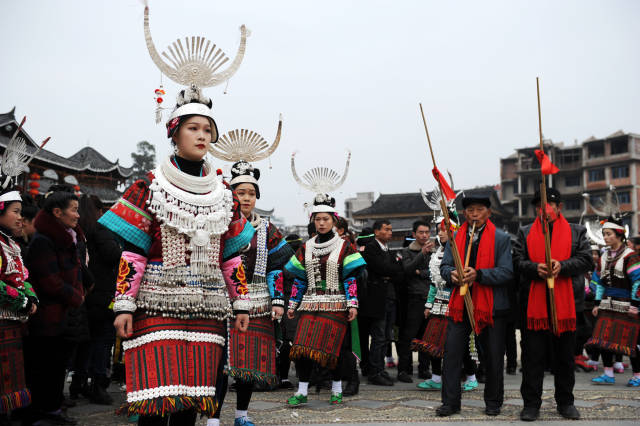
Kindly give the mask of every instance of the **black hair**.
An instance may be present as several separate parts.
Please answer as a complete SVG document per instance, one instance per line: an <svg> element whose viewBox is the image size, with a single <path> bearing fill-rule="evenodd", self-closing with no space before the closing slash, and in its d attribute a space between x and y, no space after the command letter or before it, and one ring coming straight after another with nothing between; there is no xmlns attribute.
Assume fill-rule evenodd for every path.
<svg viewBox="0 0 640 426"><path fill-rule="evenodd" d="M315 225L312 220L307 226L308 237L311 238L312 238L313 234L316 234L317 232Z"/></svg>
<svg viewBox="0 0 640 426"><path fill-rule="evenodd" d="M29 195L24 195L22 203L22 217L27 220L32 221L38 213L39 209L34 199Z"/></svg>
<svg viewBox="0 0 640 426"><path fill-rule="evenodd" d="M286 235L285 239L294 252L298 252L297 251L302 244L302 241L300 235L296 234L291 234L287 236Z"/></svg>
<svg viewBox="0 0 640 426"><path fill-rule="evenodd" d="M623 218L610 216L606 219L606 223L607 222L613 223L619 226L624 227L622 219ZM620 237L622 242L626 242L627 239L625 230L615 229L608 228L610 229L619 237Z"/></svg>
<svg viewBox="0 0 640 426"><path fill-rule="evenodd" d="M383 225L391 225L390 221L386 219L378 219L380 220L376 220L373 225L373 229L374 231L379 230L381 229Z"/></svg>
<svg viewBox="0 0 640 426"><path fill-rule="evenodd" d="M426 226L430 231L431 227L431 226L427 221L423 220L418 220L414 222L412 226L412 229L414 233L417 232L418 228L421 226Z"/></svg>
<svg viewBox="0 0 640 426"><path fill-rule="evenodd" d="M99 209L96 208L95 201L89 196L85 194L80 198L79 203L79 207L78 211L80 216L78 223L80 227L83 231L85 235L91 234L95 231L98 218L99 220L100 213Z"/></svg>
<svg viewBox="0 0 640 426"><path fill-rule="evenodd" d="M338 217L337 220L336 227L344 230L346 232L344 233L349 233L349 227L348 223L346 219L342 217Z"/></svg>
<svg viewBox="0 0 640 426"><path fill-rule="evenodd" d="M65 190L58 190L48 194L43 204L43 210L52 215L54 209L58 208L62 210L67 209L73 200L79 201L78 197L72 192L69 192Z"/></svg>

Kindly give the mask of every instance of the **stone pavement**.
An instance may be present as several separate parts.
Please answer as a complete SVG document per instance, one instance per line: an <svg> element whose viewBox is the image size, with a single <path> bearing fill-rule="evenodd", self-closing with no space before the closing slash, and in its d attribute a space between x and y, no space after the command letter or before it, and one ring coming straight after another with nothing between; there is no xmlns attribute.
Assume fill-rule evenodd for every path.
<svg viewBox="0 0 640 426"><path fill-rule="evenodd" d="M489 422L509 423L518 421L522 402L519 391L521 375L512 376L505 375L505 402L501 415L495 418L486 417L483 412L482 385L475 391L463 394L461 413L445 419L435 417L435 408L440 405L440 393L418 390L414 384L397 383L392 387L380 387L361 383L359 396L344 399L345 403L340 406L329 406L329 390L323 390L320 394L310 393L308 405L293 409L286 406L286 400L294 392L284 391L254 393L249 413L253 420L260 425L311 424L369 424L390 425L410 422L414 424L429 424ZM631 371L627 369L623 375L616 375L617 383L613 386L593 386L588 381L596 374L577 372L575 389L576 405L582 414L582 419L594 424L639 424L640 414L640 389L625 387ZM81 402L78 407L69 410L69 414L79 419L81 425L127 425L126 420L113 414L115 408L94 405ZM541 411L541 420L566 424L556 412L553 396L553 376L546 376L544 383L543 405ZM235 405L235 394L230 391L223 409L222 424L232 425ZM112 394L120 403L124 395L114 385ZM207 422L202 419L197 425L203 425ZM395 376L395 370L389 370L391 375Z"/></svg>

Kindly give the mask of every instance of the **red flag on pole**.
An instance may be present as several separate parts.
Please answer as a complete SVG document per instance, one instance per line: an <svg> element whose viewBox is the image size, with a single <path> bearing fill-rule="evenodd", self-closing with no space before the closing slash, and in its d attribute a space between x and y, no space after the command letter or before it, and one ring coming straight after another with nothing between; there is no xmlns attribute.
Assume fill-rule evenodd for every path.
<svg viewBox="0 0 640 426"><path fill-rule="evenodd" d="M456 195L445 179L437 168L435 166L432 170L433 175L438 182L444 195L448 201L455 199Z"/></svg>
<svg viewBox="0 0 640 426"><path fill-rule="evenodd" d="M547 175L554 174L559 171L558 167L553 164L550 160L548 156L541 150L536 149L534 152L541 166L541 170L542 174Z"/></svg>

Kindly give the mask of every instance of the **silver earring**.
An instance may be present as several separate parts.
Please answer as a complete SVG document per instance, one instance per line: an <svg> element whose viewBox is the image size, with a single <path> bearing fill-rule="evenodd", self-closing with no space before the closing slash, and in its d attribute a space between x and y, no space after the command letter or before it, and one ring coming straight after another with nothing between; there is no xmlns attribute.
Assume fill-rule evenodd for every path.
<svg viewBox="0 0 640 426"><path fill-rule="evenodd" d="M174 145L173 151L175 155L178 155L178 151L179 153L177 146L178 145Z"/></svg>

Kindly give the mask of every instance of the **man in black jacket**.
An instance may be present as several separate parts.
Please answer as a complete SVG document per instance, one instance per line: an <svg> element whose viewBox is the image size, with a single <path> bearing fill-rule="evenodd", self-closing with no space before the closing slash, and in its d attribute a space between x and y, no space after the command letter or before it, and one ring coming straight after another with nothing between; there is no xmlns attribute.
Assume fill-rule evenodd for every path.
<svg viewBox="0 0 640 426"><path fill-rule="evenodd" d="M484 392L485 414L492 416L500 414L504 393L503 373L506 321L509 309L508 288L513 282L513 269L510 237L504 232L496 228L489 219L491 202L488 196L464 197L462 202L466 221L456 234L455 240L447 242L443 259L440 267L441 275L453 289L449 305L449 317L443 362L442 406L436 410L437 416L448 416L460 411L461 395L460 378L464 354L469 344L469 336L472 331L463 299L458 288L464 284L468 284L474 305L474 321L476 325L477 343L482 346L486 362L486 380ZM468 266L464 270L464 277L459 277L452 257L451 244L455 244L464 263L467 246L471 246ZM475 233L471 225L475 223Z"/></svg>
<svg viewBox="0 0 640 426"><path fill-rule="evenodd" d="M399 358L398 369L398 380L411 384L413 369L412 363L413 359L410 347L412 339L417 337L419 331L424 322L424 311L430 286L429 271L429 262L434 244L430 239L430 226L428 222L420 220L413 223L413 240L407 247L402 250L402 264L404 271L404 283L408 297L403 310L406 317L400 329L397 349ZM428 368L428 354L419 351L419 374L425 375Z"/></svg>
<svg viewBox="0 0 640 426"><path fill-rule="evenodd" d="M374 223L373 227L375 238L367 244L362 254L367 263L368 277L366 298L360 298L359 316L370 319L371 344L369 354L369 359L368 382L375 385L390 386L394 384L384 369L384 358L387 345L391 342L396 313L396 292L395 283L402 273L402 267L389 250L387 245L392 236L392 226L388 220L379 220Z"/></svg>
<svg viewBox="0 0 640 426"><path fill-rule="evenodd" d="M579 413L574 405L573 387L575 383L574 360L574 353L576 334L576 311L581 313L584 308L584 274L592 270L593 265L589 242L586 236L586 230L582 225L568 224L562 215L562 206L560 193L550 187L547 191L548 206L552 210L545 212L550 227L552 257L561 244L566 244L566 253L570 252L566 259L552 259L552 271L548 271L545 261L532 261L531 255L534 244L539 244L540 238L534 239L535 235L540 233L541 226L539 218L532 224L520 228L514 250L514 263L519 276L519 291L522 308L522 364L523 374L521 388L524 406L520 416L523 421L535 421L538 417L542 392L543 378L548 351L552 352L552 371L554 375L555 395L558 411L564 418L579 419ZM534 307L546 305L547 309L543 309L542 316L550 318L548 289L546 291L546 279L552 276L556 281L555 290L558 322L562 328L557 335L551 332L548 325L540 326L540 321L534 321ZM567 297L574 300L560 300L563 293L558 283L564 278L568 284ZM539 190L534 196L535 211L539 212L541 200ZM543 291L531 294L532 285L542 285ZM566 236L554 238L554 233L565 232ZM571 312L562 312L563 306L568 306ZM568 319L562 325L563 313ZM544 253L544 247L539 249Z"/></svg>

